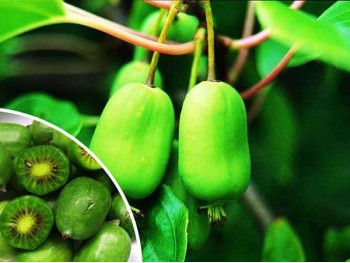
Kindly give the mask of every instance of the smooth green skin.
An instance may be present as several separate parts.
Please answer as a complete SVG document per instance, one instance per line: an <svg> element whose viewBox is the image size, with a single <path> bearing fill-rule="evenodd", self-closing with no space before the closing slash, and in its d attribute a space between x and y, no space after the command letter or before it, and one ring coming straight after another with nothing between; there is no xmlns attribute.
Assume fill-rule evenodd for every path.
<svg viewBox="0 0 350 263"><path fill-rule="evenodd" d="M8 203L3 210L0 216L0 230L2 235L8 244L16 248L31 250L35 249L43 243L47 238L54 224L54 217L52 209L47 205L45 201L35 196L29 195L25 195L16 198ZM19 236L14 236L11 229L7 223L13 221L13 217L21 208L27 211L40 211L42 217L41 221L41 225L40 232L35 235L30 241L30 243L28 239L23 239Z"/></svg>
<svg viewBox="0 0 350 263"><path fill-rule="evenodd" d="M135 231L133 226L132 221L126 206L123 199L122 198L119 194L117 194L112 198L112 202L110 210L108 214L107 218L111 220L119 220L120 222L120 226L127 232L131 239L135 239Z"/></svg>
<svg viewBox="0 0 350 263"><path fill-rule="evenodd" d="M149 71L150 67L150 64L145 62L139 61L131 61L122 66L117 73L114 79L110 92L110 97L119 89L127 84L132 83L141 83L145 82L148 76ZM163 80L159 70L156 70L154 83L155 81L155 86L161 88L163 87Z"/></svg>
<svg viewBox="0 0 350 263"><path fill-rule="evenodd" d="M0 252L1 250L0 257L0 261L13 261L18 251L16 248L14 248L7 243L5 239L0 232ZM0 204L0 216L5 206L11 201L5 200L7 201L1 201Z"/></svg>
<svg viewBox="0 0 350 263"><path fill-rule="evenodd" d="M65 152L66 152L68 147L72 142L69 138L59 132L44 124L36 121L34 121L29 127L29 128L33 142L37 145L44 145L51 144L59 148Z"/></svg>
<svg viewBox="0 0 350 263"><path fill-rule="evenodd" d="M19 252L16 258L16 261L21 262L71 262L73 258L73 249L71 245L69 240L65 240L55 233L51 235L48 239L36 249L32 251L27 251L23 250Z"/></svg>
<svg viewBox="0 0 350 263"><path fill-rule="evenodd" d="M41 146L36 146L26 149L20 153L18 155L14 162L15 164L16 176L19 182L27 191L37 195L44 195L52 192L62 187L67 181L69 177L71 164L65 153L56 147L51 145L39 145ZM37 178L33 176L30 181L28 178L29 171L26 163L28 159L29 160L33 160L32 162L39 159L40 156L41 163L44 160L50 163L51 159L55 160L55 162L59 176L56 177L55 180L51 180L46 183L40 183L40 181L36 181ZM44 176L50 176L48 173Z"/></svg>
<svg viewBox="0 0 350 263"><path fill-rule="evenodd" d="M300 240L297 234L287 220L283 218L279 218L272 222L269 226L265 234L264 241L262 256L262 262L301 262L305 261L305 256L303 248Z"/></svg>
<svg viewBox="0 0 350 263"><path fill-rule="evenodd" d="M110 98L101 116L92 139L90 147L93 152L98 156L111 172L116 179L123 191L129 198L138 199L142 199L147 197L154 192L159 185L164 175L168 161L170 156L171 146L174 134L175 119L173 107L171 101L165 92L157 88L152 88L141 83L133 83L125 86L119 90Z"/></svg>
<svg viewBox="0 0 350 263"><path fill-rule="evenodd" d="M188 255L193 255L197 253L203 246L207 240L209 236L211 228L211 224L209 224L208 219L205 213L203 214L198 213L198 209L201 205L199 201L195 199L188 193L181 180L178 171L178 142L174 140L171 157L169 163L168 169L164 181L164 183L168 185L176 196L187 206L189 213L189 222L187 228L188 250Z"/></svg>
<svg viewBox="0 0 350 263"><path fill-rule="evenodd" d="M350 226L347 226L347 227L336 229L333 228L326 231L323 241L323 260L328 261L340 262L348 259L350 254Z"/></svg>
<svg viewBox="0 0 350 263"><path fill-rule="evenodd" d="M98 162L84 149L77 144L73 142L71 142L68 147L67 150L67 154L69 159L73 164L82 169L89 171L93 171L100 170L102 169Z"/></svg>
<svg viewBox="0 0 350 263"><path fill-rule="evenodd" d="M91 238L83 243L81 247L77 252L74 258L74 261L79 262L123 262L127 261L130 255L131 249L131 240L129 236L125 230L114 222L110 221L104 223L96 234Z"/></svg>
<svg viewBox="0 0 350 263"><path fill-rule="evenodd" d="M11 157L14 158L18 155L18 153L31 146L31 136L30 132L28 128L19 124L9 123L0 123L0 142L6 149L10 154Z"/></svg>
<svg viewBox="0 0 350 263"><path fill-rule="evenodd" d="M91 175L92 178L100 182L105 185L105 186L109 191L112 194L116 189L115 185L109 177L104 170L101 170L96 173L98 174Z"/></svg>
<svg viewBox="0 0 350 263"><path fill-rule="evenodd" d="M7 183L9 182L14 172L13 169L13 164L9 154L5 148L0 143L0 193L3 189L4 191L6 188Z"/></svg>
<svg viewBox="0 0 350 263"><path fill-rule="evenodd" d="M179 136L179 174L186 188L195 198L212 202L217 201L230 200L239 198L244 192L248 186L250 179L251 166L247 134L247 122L245 106L238 92L231 86L223 82L213 82L203 81L195 86L186 96L180 117Z"/></svg>
<svg viewBox="0 0 350 263"><path fill-rule="evenodd" d="M56 220L56 226L64 238L68 237L75 240L84 240L95 234L98 230L107 216L111 203L111 197L109 191L102 183L87 177L79 177L74 179L66 185L60 194L57 201L55 214Z"/></svg>

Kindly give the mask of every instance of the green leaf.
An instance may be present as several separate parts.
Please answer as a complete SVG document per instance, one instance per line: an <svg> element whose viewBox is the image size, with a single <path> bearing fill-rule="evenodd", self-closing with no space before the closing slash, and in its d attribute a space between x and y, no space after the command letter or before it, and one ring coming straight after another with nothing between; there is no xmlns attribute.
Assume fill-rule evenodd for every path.
<svg viewBox="0 0 350 263"><path fill-rule="evenodd" d="M56 23L59 19L63 17L65 13L62 0L14 0L8 1L4 0L0 0L0 42L1 42L17 35L36 28L54 23Z"/></svg>
<svg viewBox="0 0 350 263"><path fill-rule="evenodd" d="M350 71L350 32L335 24L320 20L319 21L314 17L301 11L295 11L280 3L275 1L257 1L257 13L260 21L264 27L269 28L270 32L271 38L289 47L295 44L300 47L300 52L321 60L342 69Z"/></svg>
<svg viewBox="0 0 350 263"><path fill-rule="evenodd" d="M44 93L35 92L31 93L28 93L18 97L9 103L4 107L14 110L30 114L43 119L63 129L69 133L75 136L78 134L82 126L82 120L81 116L76 107L72 102L64 100L60 100L53 97Z"/></svg>
<svg viewBox="0 0 350 263"><path fill-rule="evenodd" d="M346 227L339 229L334 229L332 228L327 230L323 241L323 260L330 261L340 261L338 262L344 261L348 259L350 254L350 225Z"/></svg>
<svg viewBox="0 0 350 263"><path fill-rule="evenodd" d="M303 248L300 240L296 233L292 227L287 220L283 218L279 218L270 224L267 230L265 235L262 256L262 261L283 262L301 262L305 261L305 257Z"/></svg>
<svg viewBox="0 0 350 263"><path fill-rule="evenodd" d="M139 229L141 239L143 254L143 260L149 262L175 262L181 262L185 259L187 248L187 237L186 232L188 221L188 211L184 204L178 199L176 197L168 186L163 185L158 200L154 200L153 205L147 212L144 224Z"/></svg>

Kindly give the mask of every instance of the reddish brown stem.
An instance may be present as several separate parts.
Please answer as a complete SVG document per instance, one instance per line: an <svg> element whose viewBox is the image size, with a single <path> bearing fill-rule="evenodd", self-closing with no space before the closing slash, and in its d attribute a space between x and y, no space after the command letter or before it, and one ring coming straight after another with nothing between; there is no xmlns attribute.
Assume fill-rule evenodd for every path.
<svg viewBox="0 0 350 263"><path fill-rule="evenodd" d="M234 40L226 36L218 36L218 40L224 45L232 49L238 49L236 50L242 49L246 49L251 48L258 45L268 39L270 33L268 29L266 29L254 35L250 36L249 37L236 40ZM299 1L294 1L290 6L291 9L295 10L299 9L304 5L306 1L304 0L297 0Z"/></svg>
<svg viewBox="0 0 350 263"><path fill-rule="evenodd" d="M244 66L249 54L249 49L241 49L237 57L236 61L232 66L228 72L227 81L229 83L231 83L235 82L240 73ZM253 32L255 22L254 18L255 6L255 2L252 1L248 2L248 3L245 21L242 37L242 38L246 38L250 36Z"/></svg>
<svg viewBox="0 0 350 263"><path fill-rule="evenodd" d="M291 48L277 65L266 77L254 85L250 88L240 93L243 99L246 100L250 98L256 94L267 86L273 81L274 81L279 74L283 71L288 64L290 60L291 60L295 53L295 49Z"/></svg>
<svg viewBox="0 0 350 263"><path fill-rule="evenodd" d="M160 1L161 0L155 1L157 0L144 0L144 2L148 4L158 8L167 9L169 10L171 6L171 1L162 0Z"/></svg>

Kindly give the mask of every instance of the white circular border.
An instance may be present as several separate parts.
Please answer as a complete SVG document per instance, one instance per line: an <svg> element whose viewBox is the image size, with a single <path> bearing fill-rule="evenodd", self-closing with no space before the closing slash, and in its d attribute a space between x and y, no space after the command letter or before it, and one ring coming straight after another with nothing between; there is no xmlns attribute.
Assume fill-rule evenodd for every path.
<svg viewBox="0 0 350 263"><path fill-rule="evenodd" d="M127 210L131 218L135 233L136 241L132 241L132 248L128 262L142 262L142 253L141 244L136 222L129 204L122 190L117 182L111 173L99 158L86 146L76 138L67 132L55 125L49 122L34 116L24 113L8 109L0 108L0 124L5 122L10 123L15 123L25 125L30 125L33 121L37 121L42 123L58 131L76 143L85 150L96 160L112 181L122 198L124 202L127 206ZM14 114L17 118L15 120L9 116L8 118L4 118L1 113L5 113L13 116ZM18 117L22 117L19 121Z"/></svg>

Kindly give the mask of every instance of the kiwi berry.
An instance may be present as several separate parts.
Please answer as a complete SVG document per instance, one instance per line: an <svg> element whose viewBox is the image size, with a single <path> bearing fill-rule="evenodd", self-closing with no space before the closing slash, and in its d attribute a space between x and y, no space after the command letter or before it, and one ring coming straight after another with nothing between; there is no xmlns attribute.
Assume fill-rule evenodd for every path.
<svg viewBox="0 0 350 263"><path fill-rule="evenodd" d="M67 148L71 141L70 139L58 131L42 123L37 121L33 121L33 122L29 127L32 139L35 145L53 145L59 148L65 152L67 151Z"/></svg>
<svg viewBox="0 0 350 263"><path fill-rule="evenodd" d="M6 261L13 261L18 251L7 243L5 239L0 232L0 260L1 262ZM0 201L0 215L5 207L10 201L8 200L3 200L5 201Z"/></svg>
<svg viewBox="0 0 350 263"><path fill-rule="evenodd" d="M6 150L3 145L0 144L0 192L6 192L6 186L7 184L10 180L12 176L13 172L13 164L9 154Z"/></svg>
<svg viewBox="0 0 350 263"><path fill-rule="evenodd" d="M33 250L46 240L54 224L54 218L52 209L41 199L35 196L26 195L17 198L8 203L1 213L0 220L0 228L1 234L5 239L7 243L13 247L24 249Z"/></svg>
<svg viewBox="0 0 350 263"><path fill-rule="evenodd" d="M64 153L59 149L50 145L45 145L43 146L38 146L27 149L21 152L15 160L15 167L16 175L19 181L27 191L39 195L43 195L55 191L66 183L68 177L70 172L70 162Z"/></svg>
<svg viewBox="0 0 350 263"><path fill-rule="evenodd" d="M18 154L19 153L25 149L31 146L31 138L30 133L28 128L22 125L13 123L0 123L0 142L6 149L9 153L11 157L11 158L15 158Z"/></svg>
<svg viewBox="0 0 350 263"><path fill-rule="evenodd" d="M77 144L75 143L71 143L68 147L67 151L68 157L72 162L76 166L85 170L93 171L94 170L98 170L102 169L98 162L83 148Z"/></svg>

